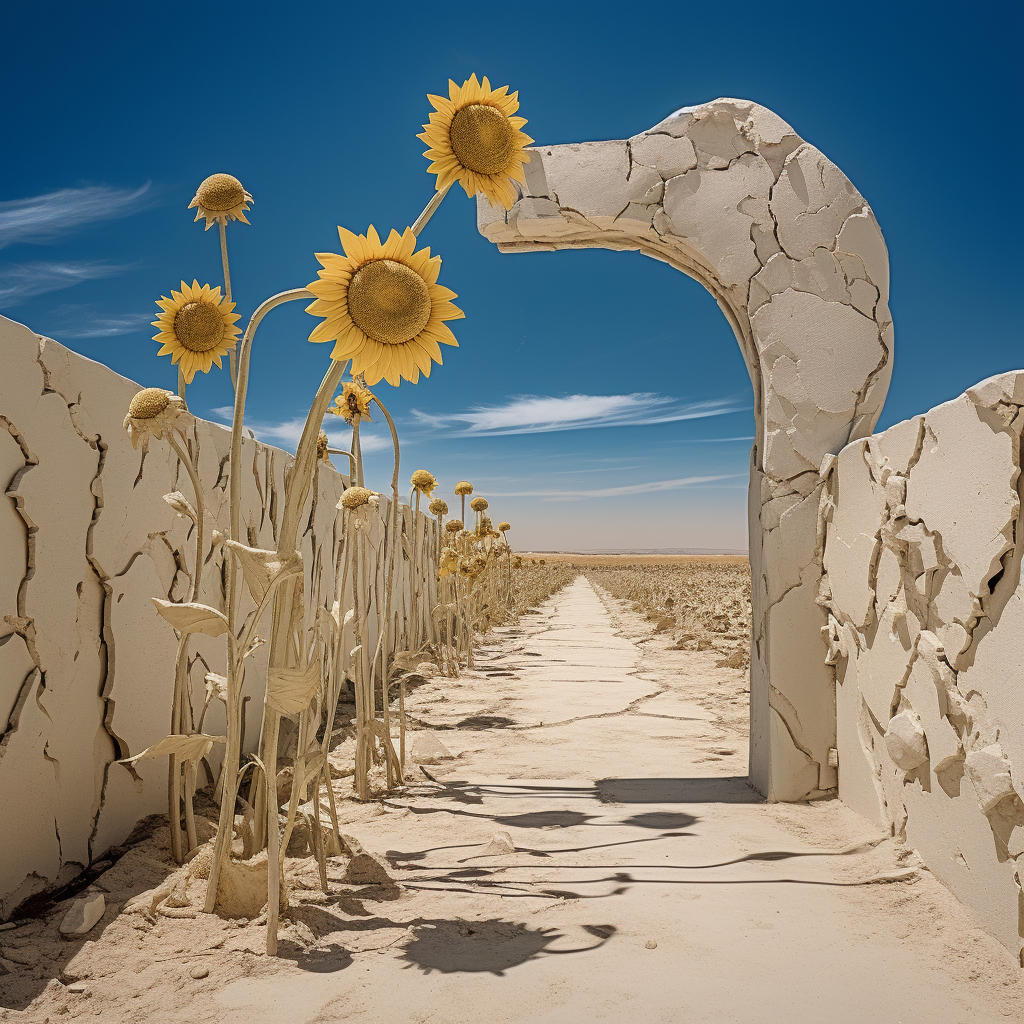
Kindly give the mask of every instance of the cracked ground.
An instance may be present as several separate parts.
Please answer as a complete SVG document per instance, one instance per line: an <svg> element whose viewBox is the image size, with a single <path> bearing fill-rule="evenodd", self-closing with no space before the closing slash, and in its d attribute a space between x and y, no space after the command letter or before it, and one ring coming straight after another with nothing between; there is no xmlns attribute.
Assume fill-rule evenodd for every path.
<svg viewBox="0 0 1024 1024"><path fill-rule="evenodd" d="M755 1021L983 1022L1022 1017L1024 985L1009 953L980 928L913 855L839 801L767 805L746 783L748 685L744 671L719 666L717 653L677 650L642 617L580 577L516 626L497 630L479 651L475 669L456 680L434 678L408 697L414 732L430 731L452 755L411 771L408 789L383 801L359 805L348 796L348 778L336 780L344 831L384 858L399 888L349 885L332 857L330 895L303 881L302 861L293 861L292 907L281 928L281 959L263 957L264 927L208 916L146 918L117 911L127 900L167 877L166 824L94 882L107 894L108 912L86 941L63 942L55 935L64 909L0 934L0 1021L51 1020L274 1022L300 1024L338 1020L406 1022Z"/></svg>

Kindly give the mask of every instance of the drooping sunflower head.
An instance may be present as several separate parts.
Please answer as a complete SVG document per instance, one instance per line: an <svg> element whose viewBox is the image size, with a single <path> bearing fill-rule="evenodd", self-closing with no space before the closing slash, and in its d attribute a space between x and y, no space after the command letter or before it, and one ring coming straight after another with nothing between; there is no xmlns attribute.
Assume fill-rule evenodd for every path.
<svg viewBox="0 0 1024 1024"><path fill-rule="evenodd" d="M364 487L351 487L345 490L339 502L337 507L352 510L357 509L369 503L375 493Z"/></svg>
<svg viewBox="0 0 1024 1024"><path fill-rule="evenodd" d="M493 91L486 76L479 83L475 73L460 86L449 80L449 98L427 95L434 109L423 133L417 136L429 146L424 155L432 161L427 172L437 174L436 187L440 191L457 180L470 198L481 191L492 204L510 209L518 197L512 181L524 182L523 165L531 159L524 148L534 141L521 130L527 120L514 114L518 109L518 93L509 94L507 85Z"/></svg>
<svg viewBox="0 0 1024 1024"><path fill-rule="evenodd" d="M329 440L327 433L322 429L319 433L317 441L317 456L318 460L328 465L331 465L328 452Z"/></svg>
<svg viewBox="0 0 1024 1024"><path fill-rule="evenodd" d="M237 220L248 224L245 214L253 200L252 196L245 190L239 180L233 176L225 173L216 173L206 178L200 185L195 196L189 205L189 209L197 206L196 222L202 217L206 218L205 231L214 223L226 223L230 220Z"/></svg>
<svg viewBox="0 0 1024 1024"><path fill-rule="evenodd" d="M344 254L316 254L322 268L318 273L320 279L307 287L317 298L305 309L312 314L326 318L310 333L310 342L336 342L330 358L337 360L351 359L353 376L361 374L371 386L383 379L397 387L402 378L416 384L420 375L429 376L432 362L442 363L440 344L459 345L444 321L465 316L451 301L457 294L437 283L442 258L430 256L430 247L415 251L416 237L409 228L402 236L393 230L384 244L371 224L365 237L338 227Z"/></svg>
<svg viewBox="0 0 1024 1024"><path fill-rule="evenodd" d="M488 507L488 503L486 499L482 497L474 498L470 505L471 509L476 512L484 512Z"/></svg>
<svg viewBox="0 0 1024 1024"><path fill-rule="evenodd" d="M473 494L473 485L468 481L463 480L457 483L454 490L455 494L459 496Z"/></svg>
<svg viewBox="0 0 1024 1024"><path fill-rule="evenodd" d="M511 529L511 525L507 522L503 521L498 524L498 530L502 533L504 533Z"/></svg>
<svg viewBox="0 0 1024 1024"><path fill-rule="evenodd" d="M453 534L457 533L463 529L463 522L458 519L452 519L446 524L445 528L446 532Z"/></svg>
<svg viewBox="0 0 1024 1024"><path fill-rule="evenodd" d="M340 416L350 424L357 415L361 421L372 422L370 411L370 405L372 398L371 392L356 381L350 381L343 385L342 394L334 399L334 406L328 408L329 413Z"/></svg>
<svg viewBox="0 0 1024 1024"><path fill-rule="evenodd" d="M211 288L208 284L200 287L195 279L190 287L182 280L180 292L172 290L170 299L163 296L156 303L163 310L152 324L161 331L152 339L163 344L157 355L171 354L172 363L180 365L186 383L190 383L197 371L208 372L215 361L219 369L222 365L222 357L234 348L239 330L235 323L240 317L232 312L236 305L222 298L220 287Z"/></svg>
<svg viewBox="0 0 1024 1024"><path fill-rule="evenodd" d="M446 502L439 498L431 501L429 507L429 511L436 516L448 515L448 507Z"/></svg>
<svg viewBox="0 0 1024 1024"><path fill-rule="evenodd" d="M150 436L161 440L187 412L184 400L174 393L158 388L148 388L140 391L132 398L123 425L135 450L142 441L143 450L147 450Z"/></svg>
<svg viewBox="0 0 1024 1024"><path fill-rule="evenodd" d="M438 482L434 476L428 471L422 469L414 471L411 478L411 482L414 488L428 497L430 497L434 489L438 486Z"/></svg>

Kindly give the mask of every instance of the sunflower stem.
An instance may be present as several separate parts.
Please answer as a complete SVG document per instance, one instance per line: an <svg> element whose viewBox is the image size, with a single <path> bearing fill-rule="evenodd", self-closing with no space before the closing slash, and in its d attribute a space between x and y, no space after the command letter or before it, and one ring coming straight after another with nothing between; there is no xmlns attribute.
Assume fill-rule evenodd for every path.
<svg viewBox="0 0 1024 1024"><path fill-rule="evenodd" d="M454 183L452 182L436 192L414 223L411 229L414 235L418 236L436 211Z"/></svg>
<svg viewBox="0 0 1024 1024"><path fill-rule="evenodd" d="M221 803L217 833L206 895L205 913L214 913L221 867L233 836L234 804L238 786L238 776L242 739L242 714L241 691L244 666L237 649L236 599L238 563L236 558L228 557L225 609L228 620L227 641L227 687L226 722L227 740L221 776ZM230 516L229 539L240 540L241 462L242 430L248 378L249 359L254 335L263 317L272 309L285 302L312 297L304 287L279 293L265 300L253 314L243 337L239 352L229 466L229 504ZM183 382L179 379L179 387L183 392Z"/></svg>
<svg viewBox="0 0 1024 1024"><path fill-rule="evenodd" d="M224 283L224 291L226 302L231 303L232 295L226 239L226 222L221 219L218 223ZM235 387L237 373L235 347L229 350L229 370L232 387Z"/></svg>

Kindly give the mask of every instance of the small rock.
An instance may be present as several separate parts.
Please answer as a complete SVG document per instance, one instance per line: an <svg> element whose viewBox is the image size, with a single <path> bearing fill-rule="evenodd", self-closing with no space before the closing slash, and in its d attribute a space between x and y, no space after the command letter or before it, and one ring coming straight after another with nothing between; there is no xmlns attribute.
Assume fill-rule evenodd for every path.
<svg viewBox="0 0 1024 1024"><path fill-rule="evenodd" d="M104 896L101 892L76 900L65 915L59 929L61 934L66 937L73 937L88 933L102 917L106 909Z"/></svg>
<svg viewBox="0 0 1024 1024"><path fill-rule="evenodd" d="M928 750L926 738L919 717L915 712L905 710L892 717L888 725L884 738L887 751L896 765L903 771L911 771L925 762L928 758Z"/></svg>
<svg viewBox="0 0 1024 1024"><path fill-rule="evenodd" d="M645 943L645 949L656 949L658 945L655 940L647 940Z"/></svg>
<svg viewBox="0 0 1024 1024"><path fill-rule="evenodd" d="M80 982L75 982L67 986L67 990L69 993L82 994L87 991L87 986L85 982L78 981Z"/></svg>
<svg viewBox="0 0 1024 1024"><path fill-rule="evenodd" d="M505 831L500 831L493 834L491 839L485 848L481 851L481 856L494 856L507 855L515 853L516 849L513 841L509 833Z"/></svg>
<svg viewBox="0 0 1024 1024"><path fill-rule="evenodd" d="M343 880L351 884L374 884L392 887L396 884L388 872L386 866L381 858L365 850L359 841L342 833L341 838L345 853L349 856L350 860Z"/></svg>
<svg viewBox="0 0 1024 1024"><path fill-rule="evenodd" d="M191 978L198 980L205 979L209 974L209 968L201 965L197 965L191 968L190 974Z"/></svg>
<svg viewBox="0 0 1024 1024"><path fill-rule="evenodd" d="M433 733L419 732L414 737L411 749L411 758L416 763L429 765L438 764L453 757L451 753Z"/></svg>
<svg viewBox="0 0 1024 1024"><path fill-rule="evenodd" d="M1000 744L996 743L985 747L969 751L966 756L966 771L975 788L980 807L985 814L992 812L1001 801L1015 793L1010 774L1010 764L1002 750Z"/></svg>
<svg viewBox="0 0 1024 1024"><path fill-rule="evenodd" d="M417 664L415 668L415 674L427 679L435 677L438 673L438 666L432 662L425 661Z"/></svg>

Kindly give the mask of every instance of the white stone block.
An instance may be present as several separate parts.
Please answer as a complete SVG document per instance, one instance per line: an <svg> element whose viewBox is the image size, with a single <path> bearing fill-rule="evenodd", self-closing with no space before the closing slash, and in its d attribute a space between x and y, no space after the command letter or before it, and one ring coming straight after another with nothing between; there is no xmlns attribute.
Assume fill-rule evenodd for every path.
<svg viewBox="0 0 1024 1024"><path fill-rule="evenodd" d="M83 935L89 932L103 916L106 908L104 895L99 892L76 900L66 913L60 925L59 929L62 936L71 938Z"/></svg>

